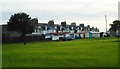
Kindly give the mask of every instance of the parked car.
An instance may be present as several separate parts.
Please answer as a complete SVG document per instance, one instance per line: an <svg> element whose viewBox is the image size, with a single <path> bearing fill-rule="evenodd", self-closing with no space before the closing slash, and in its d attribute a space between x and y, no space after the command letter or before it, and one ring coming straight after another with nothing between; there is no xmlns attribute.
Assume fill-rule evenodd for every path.
<svg viewBox="0 0 120 69"><path fill-rule="evenodd" d="M68 41L72 40L73 38L69 35L68 34L63 37L60 37L59 40Z"/></svg>
<svg viewBox="0 0 120 69"><path fill-rule="evenodd" d="M117 34L116 37L120 37L120 34Z"/></svg>
<svg viewBox="0 0 120 69"><path fill-rule="evenodd" d="M70 37L63 37L63 41L69 41L73 39Z"/></svg>

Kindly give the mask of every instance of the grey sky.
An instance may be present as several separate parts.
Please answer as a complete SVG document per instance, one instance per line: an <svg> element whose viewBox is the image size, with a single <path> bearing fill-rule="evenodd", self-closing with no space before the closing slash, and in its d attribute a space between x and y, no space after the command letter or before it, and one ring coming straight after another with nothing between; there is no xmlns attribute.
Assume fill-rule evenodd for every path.
<svg viewBox="0 0 120 69"><path fill-rule="evenodd" d="M24 12L28 13L32 18L37 17L39 20L39 22L43 22L45 23L52 19L54 20L56 24L60 24L62 20L63 21L66 20L67 24L70 24L72 22L76 22L77 24L84 23L86 25L90 25L92 28L92 26L97 27L101 30L99 31L105 31L105 14L107 15L108 19L108 26L109 28L109 24L113 22L111 21L118 19L118 4L119 0L9 0L1 0L0 5L0 17L1 15L0 23L3 24L7 23L7 22L12 14L19 12Z"/></svg>

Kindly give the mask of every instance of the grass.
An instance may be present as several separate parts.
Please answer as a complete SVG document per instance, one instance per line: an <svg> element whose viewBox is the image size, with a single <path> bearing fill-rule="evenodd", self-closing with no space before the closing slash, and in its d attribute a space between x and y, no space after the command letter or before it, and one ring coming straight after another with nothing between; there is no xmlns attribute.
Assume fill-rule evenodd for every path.
<svg viewBox="0 0 120 69"><path fill-rule="evenodd" d="M117 38L95 38L93 39L81 39L69 41L46 41L39 42L41 41L34 42L30 42L26 44L28 45L23 45L23 43L5 44L4 43L2 47L3 51L3 67L117 67L118 65L118 45Z"/></svg>

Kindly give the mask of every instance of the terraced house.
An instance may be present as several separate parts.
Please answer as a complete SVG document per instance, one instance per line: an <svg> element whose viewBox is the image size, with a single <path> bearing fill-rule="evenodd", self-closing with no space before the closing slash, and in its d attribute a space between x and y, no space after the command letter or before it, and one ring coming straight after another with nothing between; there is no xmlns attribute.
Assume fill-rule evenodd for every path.
<svg viewBox="0 0 120 69"><path fill-rule="evenodd" d="M85 24L80 24L78 27L75 22L71 23L71 25L67 25L66 21L61 22L61 25L55 24L54 25L54 21L52 20L51 20L47 23L39 23L37 24L35 29L33 33L31 34L45 35L45 39L52 40L69 40L81 38L89 38L96 37L100 37L100 33L98 28L94 28L93 26L91 29L90 25L86 26L83 25ZM94 37L93 35L94 33Z"/></svg>

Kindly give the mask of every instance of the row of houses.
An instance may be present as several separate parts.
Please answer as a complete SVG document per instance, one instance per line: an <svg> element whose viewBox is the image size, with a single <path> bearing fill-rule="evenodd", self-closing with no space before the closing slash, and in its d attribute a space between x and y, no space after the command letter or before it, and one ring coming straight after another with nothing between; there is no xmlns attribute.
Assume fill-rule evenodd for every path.
<svg viewBox="0 0 120 69"><path fill-rule="evenodd" d="M77 26L76 23L71 23L71 25L69 25L63 24L66 22L62 23L60 24L62 25L54 24L52 26L47 23L38 23L38 25L36 25L36 27L34 31L33 33L32 31L33 36L35 34L45 35L45 39L56 40L62 40L60 39L68 40L82 38L90 38L103 37L103 33L102 35L99 31L99 29L92 27L91 29L90 25L84 26L84 24L79 24L81 25Z"/></svg>

